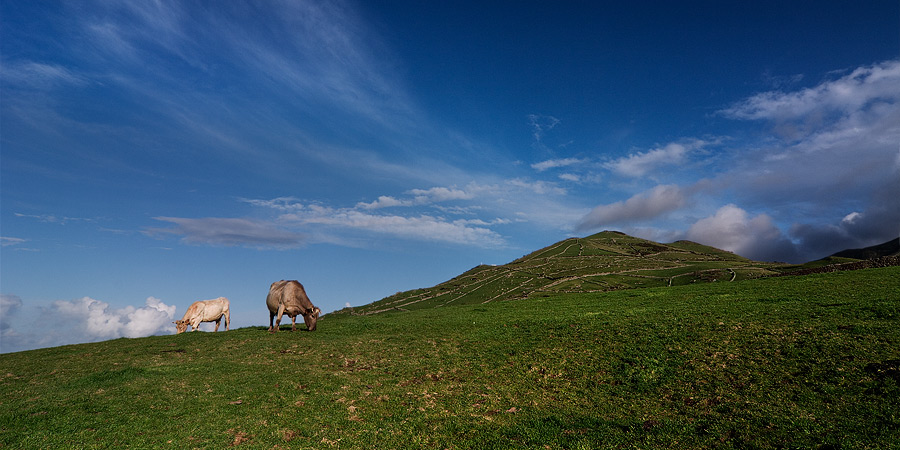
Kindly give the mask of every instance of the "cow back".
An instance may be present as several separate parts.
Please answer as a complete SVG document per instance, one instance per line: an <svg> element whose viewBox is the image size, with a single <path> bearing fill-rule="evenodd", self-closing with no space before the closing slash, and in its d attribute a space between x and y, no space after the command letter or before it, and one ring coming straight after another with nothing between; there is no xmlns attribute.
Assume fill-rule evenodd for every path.
<svg viewBox="0 0 900 450"><path fill-rule="evenodd" d="M284 285L283 300L287 306L297 308L303 313L311 311L314 307L307 295L302 284L295 280L291 280Z"/></svg>
<svg viewBox="0 0 900 450"><path fill-rule="evenodd" d="M266 299L267 307L271 313L275 313L278 311L279 307L282 303L282 300L284 289L288 282L284 280L279 280L281 281L274 282L270 285L270 289Z"/></svg>
<svg viewBox="0 0 900 450"><path fill-rule="evenodd" d="M269 312L276 313L281 305L284 305L285 312L292 317L298 314L306 314L315 308L308 297L302 284L295 280L283 280L272 283L266 301Z"/></svg>

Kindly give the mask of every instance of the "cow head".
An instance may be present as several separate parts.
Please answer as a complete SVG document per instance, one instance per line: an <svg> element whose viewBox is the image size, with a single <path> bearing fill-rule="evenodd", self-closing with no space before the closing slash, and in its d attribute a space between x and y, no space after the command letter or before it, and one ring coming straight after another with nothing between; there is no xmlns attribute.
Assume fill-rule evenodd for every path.
<svg viewBox="0 0 900 450"><path fill-rule="evenodd" d="M177 321L173 322L176 326L176 334L179 334L185 332L189 323L188 321L182 319Z"/></svg>
<svg viewBox="0 0 900 450"><path fill-rule="evenodd" d="M303 315L304 321L307 327L307 331L315 331L317 323L317 321L321 311L318 307L314 307L314 308Z"/></svg>

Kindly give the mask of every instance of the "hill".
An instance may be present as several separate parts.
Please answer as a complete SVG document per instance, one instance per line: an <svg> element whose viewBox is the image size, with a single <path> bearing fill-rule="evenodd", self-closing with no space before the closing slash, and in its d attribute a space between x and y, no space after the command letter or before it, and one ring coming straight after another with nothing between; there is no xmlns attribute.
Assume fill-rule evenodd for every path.
<svg viewBox="0 0 900 450"><path fill-rule="evenodd" d="M480 265L450 280L433 287L402 292L364 306L345 309L332 314L374 314L398 309L405 310L441 307L449 305L476 304L517 299L543 297L563 293L589 293L662 286L672 286L720 280L730 281L755 278L775 273L773 269L777 264L756 262L722 250L688 241L663 244L612 231L605 231L588 237L567 239L536 251L501 266Z"/></svg>
<svg viewBox="0 0 900 450"><path fill-rule="evenodd" d="M869 259L874 259L891 256L900 256L900 238L897 238L879 245L877 245L860 249L849 249L836 253L831 257L840 258L850 258L862 260Z"/></svg>
<svg viewBox="0 0 900 450"><path fill-rule="evenodd" d="M900 301L898 294L899 267L596 293L560 294L517 301L443 307L365 316L329 315L322 318L316 331L267 333L264 327L129 339L0 354L0 448L258 448L391 449L738 448L895 448L900 440Z"/></svg>
<svg viewBox="0 0 900 450"><path fill-rule="evenodd" d="M802 275L814 273L821 273L845 270L856 270L868 268L884 267L900 265L900 238L866 248L844 250L824 258L798 265L785 265L773 269L784 275Z"/></svg>

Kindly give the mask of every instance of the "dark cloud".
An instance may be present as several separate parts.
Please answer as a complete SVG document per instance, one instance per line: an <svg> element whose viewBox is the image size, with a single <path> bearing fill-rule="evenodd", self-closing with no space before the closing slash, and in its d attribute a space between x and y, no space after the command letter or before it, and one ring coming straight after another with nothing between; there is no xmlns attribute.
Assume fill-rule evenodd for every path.
<svg viewBox="0 0 900 450"><path fill-rule="evenodd" d="M792 227L790 234L797 242L799 252L811 259L818 259L835 253L842 250L867 247L884 243L900 235L900 180L882 192L873 200L873 205L862 212L851 212L835 223L821 225L811 224L797 224Z"/></svg>

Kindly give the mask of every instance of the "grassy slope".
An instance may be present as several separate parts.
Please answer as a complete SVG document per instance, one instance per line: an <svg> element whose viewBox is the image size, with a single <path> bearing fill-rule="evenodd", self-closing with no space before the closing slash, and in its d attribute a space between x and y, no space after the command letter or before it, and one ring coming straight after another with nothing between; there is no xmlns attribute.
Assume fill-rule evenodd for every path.
<svg viewBox="0 0 900 450"><path fill-rule="evenodd" d="M267 334L262 328L117 340L0 355L0 448L222 448L228 446L257 448L892 448L900 441L900 267L827 274L587 294L359 316L326 316L316 332Z"/></svg>
<svg viewBox="0 0 900 450"><path fill-rule="evenodd" d="M401 292L371 304L352 309L354 314L370 314L396 310L409 310L468 304L478 304L515 299L544 297L568 293L606 292L615 290L689 284L716 280L749 279L775 273L771 270L781 265L752 261L729 252L687 241L664 244L633 237L617 232L607 231L583 238L567 239L524 256L505 265L495 266L481 265L434 287ZM349 309L338 313L350 313Z"/></svg>

